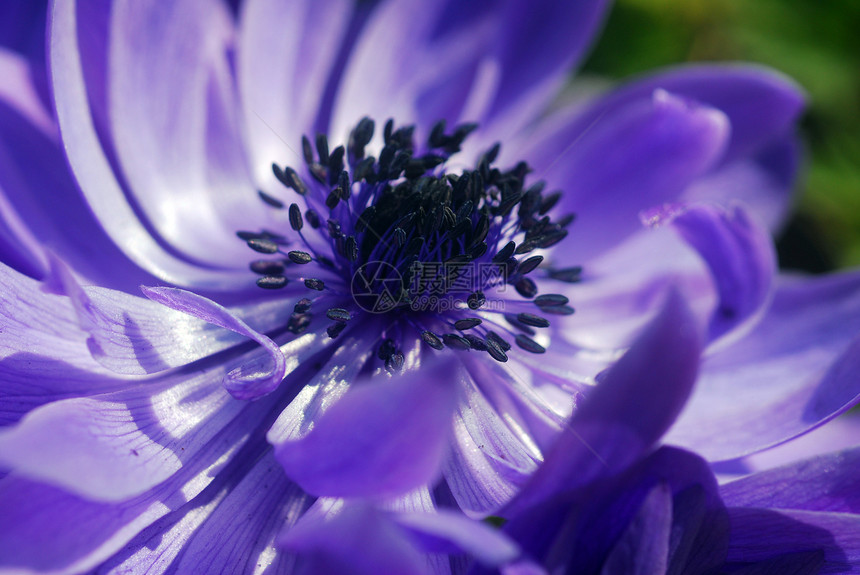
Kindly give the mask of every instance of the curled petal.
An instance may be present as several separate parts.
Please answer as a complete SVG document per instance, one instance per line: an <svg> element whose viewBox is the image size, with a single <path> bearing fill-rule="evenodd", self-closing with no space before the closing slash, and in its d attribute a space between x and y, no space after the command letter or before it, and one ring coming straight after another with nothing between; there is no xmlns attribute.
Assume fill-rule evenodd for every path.
<svg viewBox="0 0 860 575"><path fill-rule="evenodd" d="M228 373L224 380L224 386L236 399L254 399L269 393L274 390L283 379L287 370L286 360L283 353L272 340L250 328L245 322L239 319L224 307L208 299L190 292L174 288L154 287L142 287L144 294L154 301L245 336L259 343L267 353L269 360L252 364L247 364Z"/></svg>
<svg viewBox="0 0 860 575"><path fill-rule="evenodd" d="M708 205L667 205L655 210L650 210L641 215L646 224L653 226L671 224L690 246L694 248L706 263L717 289L719 301L711 316L708 335L711 342L732 331L735 338L749 330L765 311L771 296L771 289L776 268L776 255L767 230L757 224L741 206L725 209Z"/></svg>

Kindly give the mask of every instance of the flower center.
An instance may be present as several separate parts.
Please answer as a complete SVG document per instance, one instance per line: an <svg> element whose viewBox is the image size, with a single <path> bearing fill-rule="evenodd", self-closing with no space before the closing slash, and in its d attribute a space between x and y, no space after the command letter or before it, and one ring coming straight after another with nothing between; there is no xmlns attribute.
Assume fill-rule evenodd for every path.
<svg viewBox="0 0 860 575"><path fill-rule="evenodd" d="M315 149L307 137L301 142L305 164L300 171L272 164L276 179L301 197L304 209L292 202L287 211L293 238L268 231L237 233L255 251L279 257L251 262L251 269L262 276L256 282L262 288L278 289L298 283L309 293L296 304L288 329L299 334L310 326L311 314L322 310L333 323L326 329L331 338L337 337L358 314L385 314L410 326L427 346L438 350L447 347L485 351L497 361L506 361L512 338L520 348L535 354L546 350L535 338L537 329L549 327L548 315L568 315L574 312L564 295L539 293L537 278L567 282L577 282L581 268L552 269L542 265L544 256L529 253L553 246L565 238L573 215L554 221L549 215L562 193L544 194L544 181L525 186L530 167L522 161L506 171L493 167L501 147L498 143L481 156L474 170L449 173L445 166L476 126L467 123L446 134L444 121L436 124L422 147L414 146L414 126L395 128L392 119L384 125L384 145L378 158L365 154L376 128L372 119L363 118L352 131L346 150L342 145L330 151L326 137L318 134ZM378 354L392 370L404 363L395 341L384 336ZM275 209L287 208L285 202L259 191L261 199ZM300 241L302 249L289 249Z"/></svg>

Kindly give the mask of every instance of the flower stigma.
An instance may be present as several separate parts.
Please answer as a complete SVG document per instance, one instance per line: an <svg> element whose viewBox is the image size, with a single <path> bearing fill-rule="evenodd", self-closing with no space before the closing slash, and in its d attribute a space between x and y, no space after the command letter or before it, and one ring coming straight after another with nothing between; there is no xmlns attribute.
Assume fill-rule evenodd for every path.
<svg viewBox="0 0 860 575"><path fill-rule="evenodd" d="M495 361L506 362L513 342L524 351L537 354L545 352L537 332L550 326L549 316L575 313L565 295L539 293L540 278L570 283L579 281L581 267L555 269L545 266L544 255L529 255L565 240L573 214L554 221L550 215L562 192L544 193L545 181L525 185L530 168L524 161L505 171L493 166L501 148L498 143L481 155L474 169L449 174L445 166L477 125L463 123L447 134L444 120L434 125L423 148L414 146L414 126L396 128L392 119L384 127L384 144L378 158L365 154L375 130L374 120L364 117L351 132L347 146L330 150L326 136L317 134L314 146L306 136L302 142L303 168L272 166L276 179L300 197L305 209L260 191L260 198L273 209L286 210L291 234L240 231L237 235L254 251L272 257L253 261L249 268L259 275L257 285L264 289L302 288L302 297L295 304L287 329L296 335L308 330L313 314L323 314L330 322L326 334L335 339L361 316L383 315L386 320L376 355L390 372L402 370L409 341L437 350L446 348L487 352Z"/></svg>

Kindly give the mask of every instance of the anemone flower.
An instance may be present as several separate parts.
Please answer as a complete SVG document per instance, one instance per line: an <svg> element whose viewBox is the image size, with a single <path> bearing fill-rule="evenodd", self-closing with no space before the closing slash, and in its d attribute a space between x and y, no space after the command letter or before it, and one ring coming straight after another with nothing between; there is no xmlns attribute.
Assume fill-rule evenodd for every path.
<svg viewBox="0 0 860 575"><path fill-rule="evenodd" d="M742 66L693 67L659 73L598 97L558 97L603 18L605 2L452 2L311 0L182 1L52 2L47 33L49 79L22 52L2 51L0 146L3 403L0 561L11 570L63 572L194 572L291 571L292 555L277 552L277 534L326 498L371 498L408 512L448 505L474 517L498 512L536 468L569 414L654 314L668 286L677 286L707 325L706 359L693 397L669 438L714 460L738 457L799 435L848 408L857 398L858 275L810 281L774 279L773 232L786 213L797 160L792 129L803 102L796 85L772 71Z"/></svg>
<svg viewBox="0 0 860 575"><path fill-rule="evenodd" d="M549 451L543 464L501 514L507 521L502 530L522 549L518 560L501 569L503 573L747 573L751 574L786 573L806 574L855 572L860 564L860 509L856 481L860 450L856 448L799 461L719 486L707 462L691 452L668 446L655 447L691 390L696 365L676 356L678 333L673 322L684 323L684 309L670 304L637 344L610 369L601 385L571 418L568 430ZM583 437L591 440L590 449L584 448ZM620 434L628 441L613 441Z"/></svg>

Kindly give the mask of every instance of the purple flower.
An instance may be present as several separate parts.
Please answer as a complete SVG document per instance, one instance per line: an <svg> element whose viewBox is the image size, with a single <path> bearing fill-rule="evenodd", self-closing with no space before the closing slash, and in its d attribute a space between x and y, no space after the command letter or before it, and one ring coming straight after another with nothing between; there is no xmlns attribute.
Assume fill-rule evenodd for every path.
<svg viewBox="0 0 860 575"><path fill-rule="evenodd" d="M0 557L7 567L43 571L290 571L293 558L276 550L279 533L338 498L368 498L410 512L449 506L476 518L499 511L534 472L576 405L593 391L674 285L691 301L706 332L705 360L693 396L668 438L713 460L732 459L790 439L845 411L858 397L856 334L860 323L856 273L814 280L777 278L770 236L786 213L797 162L792 128L803 101L792 82L766 69L731 66L685 68L657 74L593 99L553 104L604 15L604 2L382 2L250 0L236 10L217 0L174 2L54 2L49 6L48 50L50 99L28 54L0 51L0 242L2 386ZM685 351L678 359L694 366L699 354ZM612 435L590 438L589 443L620 441Z"/></svg>
<svg viewBox="0 0 860 575"><path fill-rule="evenodd" d="M683 307L669 301L666 309L624 358L615 365L589 400L573 415L568 428L524 488L503 510L504 532L521 547L522 557L502 571L506 573L767 573L851 573L860 562L860 510L856 480L860 448L820 456L756 474L719 486L707 462L691 452L668 446L654 447L692 386L695 368L679 356L685 344L675 326L689 327ZM611 441L623 435L627 441Z"/></svg>

